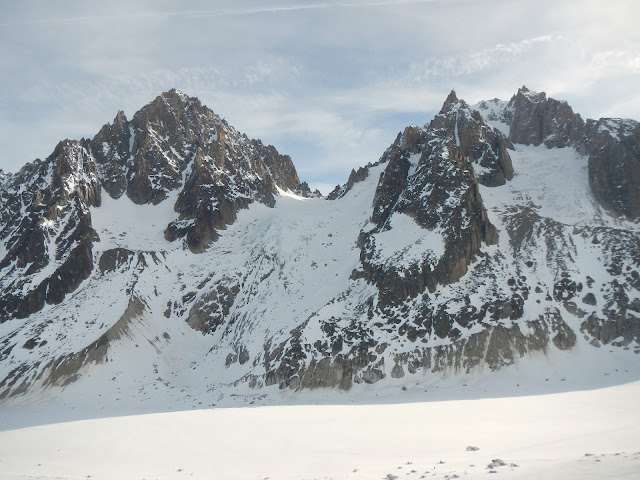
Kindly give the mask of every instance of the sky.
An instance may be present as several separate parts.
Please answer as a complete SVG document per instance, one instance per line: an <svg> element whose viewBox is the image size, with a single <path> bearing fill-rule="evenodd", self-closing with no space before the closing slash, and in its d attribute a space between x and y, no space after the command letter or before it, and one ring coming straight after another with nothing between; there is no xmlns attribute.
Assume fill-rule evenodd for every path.
<svg viewBox="0 0 640 480"><path fill-rule="evenodd" d="M334 185L345 182L351 169L376 161L406 125L428 123L452 89L469 103L492 98L509 99L521 85L569 102L584 118L625 117L640 119L640 36L640 3L635 0L339 0L279 0L193 1L145 0L140 1L0 0L0 168L12 172L36 158L46 158L61 139L91 137L121 109L130 117L161 93L175 87L197 98L241 132L275 146L281 153L291 155L301 179L326 194Z"/></svg>

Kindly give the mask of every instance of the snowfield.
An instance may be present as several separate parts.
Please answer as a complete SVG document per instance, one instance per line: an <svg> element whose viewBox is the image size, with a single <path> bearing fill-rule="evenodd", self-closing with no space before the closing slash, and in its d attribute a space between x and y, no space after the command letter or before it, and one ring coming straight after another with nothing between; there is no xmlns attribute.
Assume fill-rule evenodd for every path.
<svg viewBox="0 0 640 480"><path fill-rule="evenodd" d="M139 479L303 479L360 479L481 478L491 473L510 479L637 479L640 472L640 381L601 389L528 396L383 404L268 406L249 408L221 408L130 416L118 416L0 431L0 480ZM28 409L3 412L14 416L13 423L30 413ZM416 400L407 389L409 399Z"/></svg>
<svg viewBox="0 0 640 480"><path fill-rule="evenodd" d="M591 192L588 179L588 159L578 153L572 148L548 148L544 146L529 146L514 144L515 150L509 151L515 172L514 178L504 186L497 188L480 186L483 201L489 211L499 211L514 205L530 206L541 216L551 218L564 224L580 226L585 225L596 225L633 230L638 230L638 224L614 218L604 211Z"/></svg>
<svg viewBox="0 0 640 480"><path fill-rule="evenodd" d="M362 480L482 478L494 472L502 479L637 479L640 467L640 371L636 354L628 350L579 346L570 352L550 351L496 372L479 371L454 374L411 375L401 379L386 378L372 385L356 385L350 390L320 389L295 392L275 386L256 392L241 386L232 394L227 390L202 392L194 388L177 391L168 383L156 382L156 390L149 396L134 382L127 386L106 385L95 377L60 389L48 389L4 403L0 417L0 480L153 479ZM128 360L134 369L136 360L133 354Z"/></svg>

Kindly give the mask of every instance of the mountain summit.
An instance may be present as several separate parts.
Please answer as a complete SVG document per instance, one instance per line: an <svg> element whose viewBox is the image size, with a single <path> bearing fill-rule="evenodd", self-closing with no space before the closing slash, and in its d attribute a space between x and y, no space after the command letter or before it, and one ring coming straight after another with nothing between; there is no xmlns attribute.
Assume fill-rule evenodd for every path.
<svg viewBox="0 0 640 480"><path fill-rule="evenodd" d="M229 393L260 394L274 388L298 390L396 381L400 378L500 370L531 361L533 356L610 349L629 354L628 361L637 363L640 350L640 126L636 121L616 119L584 120L565 103L522 87L509 101L489 100L471 106L452 92L428 125L407 127L377 161L352 172L347 182L323 199L299 179L291 159L257 140L250 140L198 101L174 89L159 96L129 119L121 111L91 139L61 141L48 159L27 164L17 174L0 173L0 398L31 395L45 387L81 392L93 401L108 391L143 399L160 389L175 399L201 399Z"/></svg>

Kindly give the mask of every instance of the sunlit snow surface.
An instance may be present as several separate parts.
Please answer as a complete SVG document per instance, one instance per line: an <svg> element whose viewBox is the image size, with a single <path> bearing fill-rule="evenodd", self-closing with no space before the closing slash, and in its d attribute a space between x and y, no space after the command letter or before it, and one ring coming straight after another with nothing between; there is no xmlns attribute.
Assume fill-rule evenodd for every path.
<svg viewBox="0 0 640 480"><path fill-rule="evenodd" d="M267 480L360 479L481 478L496 472L499 478L522 479L637 479L640 468L640 381L610 388L535 396L509 396L498 398L475 398L430 402L428 394L407 390L406 403L372 403L375 398L360 399L349 395L345 401L364 404L274 406L250 408L225 408L161 413L133 416L118 416L0 431L0 478L4 480L32 479L51 480L93 479L97 480L180 479L228 479ZM8 411L10 415L25 416L27 411Z"/></svg>
<svg viewBox="0 0 640 480"><path fill-rule="evenodd" d="M18 346L36 334L45 344L35 350L16 348L0 366L0 378L24 362L40 358L47 360L83 350L115 324L125 310L132 295L141 298L148 313L136 319L127 335L109 346L108 362L89 366L80 383L96 381L113 389L117 398L136 396L141 402L155 397L159 391L169 391L172 398L197 398L211 404L209 389L223 385L235 391L231 384L253 367L236 363L225 367L225 358L234 352L228 341L220 345L220 335L241 339L251 354L262 352L267 338L276 343L290 335L290 330L324 307L331 309L330 302L343 292L353 271L359 264L359 250L356 243L360 230L368 223L376 182L384 166L374 167L367 181L356 184L347 197L335 202L318 199L304 199L283 191L274 209L254 202L248 210L240 211L237 219L206 252L194 256L180 241L169 242L164 239L164 227L178 217L173 208L176 198L170 198L155 207L134 204L125 197L115 200L104 196L101 207L91 209L93 225L101 239L93 245L96 265L103 252L116 248L126 248L132 252L130 260L113 272L102 272L97 267L82 287L60 305L49 305L27 319L20 329L11 321L0 325L0 337L11 335ZM253 285L250 289L241 289L229 313L235 320L225 331L206 336L189 327L185 320L191 306L180 301L193 292L205 292L220 282ZM99 401L93 389L85 394ZM312 325L306 335L314 336ZM172 314L165 315L169 303Z"/></svg>

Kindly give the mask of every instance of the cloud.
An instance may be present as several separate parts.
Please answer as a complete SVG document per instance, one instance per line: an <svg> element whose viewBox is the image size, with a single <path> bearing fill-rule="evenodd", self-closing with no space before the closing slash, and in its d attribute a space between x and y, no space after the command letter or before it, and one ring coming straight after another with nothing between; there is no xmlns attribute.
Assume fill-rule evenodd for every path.
<svg viewBox="0 0 640 480"><path fill-rule="evenodd" d="M256 63L245 68L244 80L249 85L253 85L264 82L272 83L282 81L288 81L300 75L300 68L285 59L279 58L271 58L266 60L261 60Z"/></svg>
<svg viewBox="0 0 640 480"><path fill-rule="evenodd" d="M621 115L640 117L640 102L637 88L640 65L640 36L633 20L640 15L637 1L609 0L605 9L597 0L584 0L577 9L572 3L553 0L530 2L463 0L362 0L328 1L316 0L241 0L233 2L194 0L184 9L174 0L99 3L62 0L33 7L29 2L9 2L0 21L0 51L3 73L0 77L0 168L14 169L32 158L47 156L60 138L93 135L122 108L129 116L160 93L174 87L198 98L240 130L291 154L302 177L313 184L345 182L350 169L377 159L407 123L426 124L452 88L470 103L485 98L509 98L521 84L567 100L584 116Z"/></svg>
<svg viewBox="0 0 640 480"><path fill-rule="evenodd" d="M640 74L640 55L637 51L621 50L608 50L595 53L592 58L590 67L593 71L603 75L613 72Z"/></svg>
<svg viewBox="0 0 640 480"><path fill-rule="evenodd" d="M138 11L127 9L121 9L123 13L106 13L87 15L44 15L34 18L29 17L0 22L0 28L7 27L21 27L29 25L68 24L75 23L79 24L99 22L104 23L114 23L126 21L143 21L151 19L181 18L186 19L199 19L281 13L300 12L319 10L353 9L424 4L436 2L440 0L394 0L366 1L355 2L314 2L305 4L287 5L267 5L263 6L234 8L225 7L210 9L167 10L151 9L143 11Z"/></svg>
<svg viewBox="0 0 640 480"><path fill-rule="evenodd" d="M513 62L542 44L546 44L562 40L562 37L555 37L551 35L545 35L537 37L504 44L499 43L492 47L463 53L459 55L428 59L422 62L411 64L407 75L409 83L419 84L434 80L448 79L454 77L474 74L503 65L508 62Z"/></svg>

